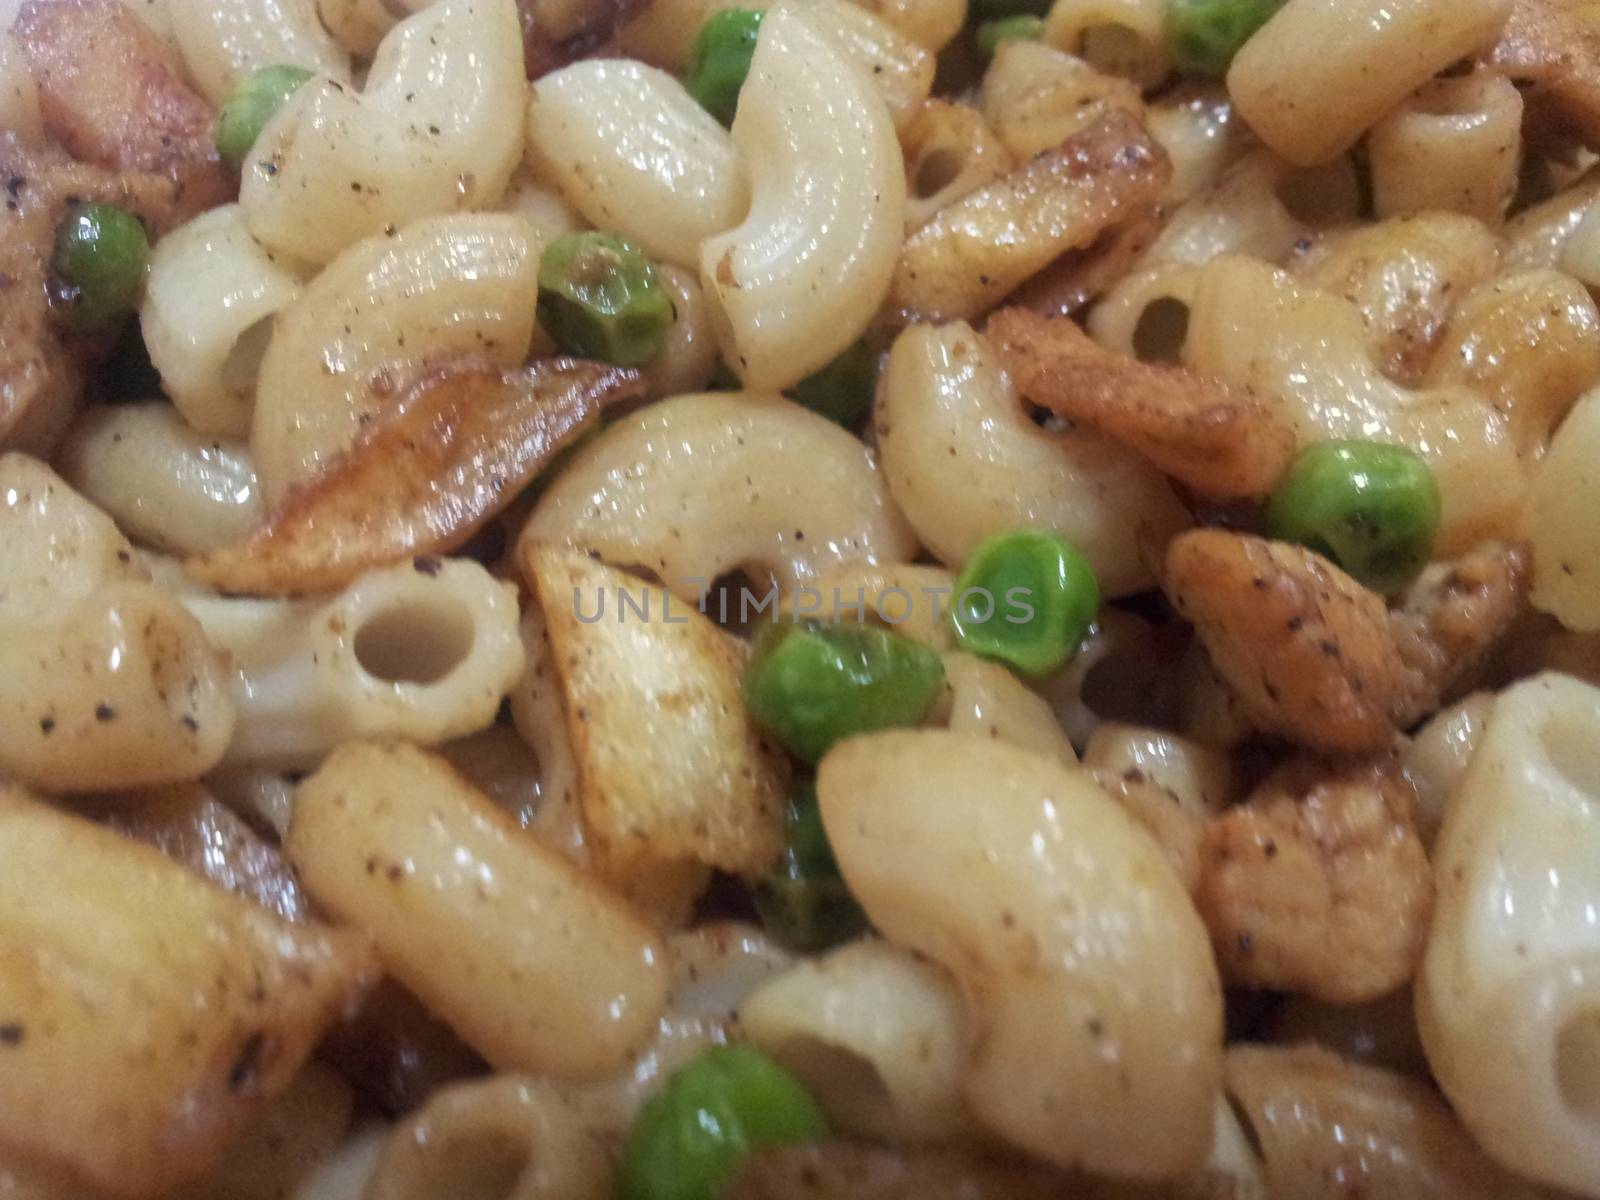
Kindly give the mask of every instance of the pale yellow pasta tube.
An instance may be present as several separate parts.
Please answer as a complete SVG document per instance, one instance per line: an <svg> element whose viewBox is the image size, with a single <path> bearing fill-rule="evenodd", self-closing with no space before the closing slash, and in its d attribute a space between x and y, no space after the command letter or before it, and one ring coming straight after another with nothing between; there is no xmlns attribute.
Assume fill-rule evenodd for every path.
<svg viewBox="0 0 1600 1200"><path fill-rule="evenodd" d="M1234 114L1231 100L1221 86L1192 85L1150 105L1146 111L1146 125L1154 139L1163 147L1172 163L1172 177L1161 199L1168 204L1181 203L1216 182L1247 146L1241 121Z"/></svg>
<svg viewBox="0 0 1600 1200"><path fill-rule="evenodd" d="M275 508L292 486L311 477L353 442L364 422L380 412L419 365L458 354L483 354L500 366L518 366L527 354L533 334L539 249L525 220L509 215L463 214L418 221L391 237L380 236L357 243L326 268L278 318L259 373L251 439L265 502Z"/></svg>
<svg viewBox="0 0 1600 1200"><path fill-rule="evenodd" d="M1206 934L1182 886L1157 847L1085 773L1015 747L944 731L878 733L845 741L822 761L817 782L824 822L850 890L889 939L930 957L954 973L970 1005L975 1041L962 1092L974 1117L1011 1143L1060 1165L1133 1178L1178 1178L1201 1165L1210 1146L1221 1065L1221 990Z"/></svg>
<svg viewBox="0 0 1600 1200"><path fill-rule="evenodd" d="M1240 114L1269 147L1290 162L1307 166L1329 161L1348 149L1364 132L1415 89L1444 68L1492 42L1510 12L1511 0L1291 0L1237 53L1226 81Z"/></svg>
<svg viewBox="0 0 1600 1200"><path fill-rule="evenodd" d="M1160 548L1188 519L1167 483L1142 460L1089 432L1051 433L1028 419L988 343L962 322L943 326L913 326L896 339L875 414L878 447L889 489L928 549L949 566L958 567L985 536L1024 525L1052 529L1069 539L1089 559L1106 594L1123 595L1147 587L1151 578L1140 547Z"/></svg>
<svg viewBox="0 0 1600 1200"><path fill-rule="evenodd" d="M915 540L893 503L870 454L844 429L792 402L761 393L709 393L664 400L617 422L580 449L543 495L522 535L525 543L564 543L594 552L613 565L651 570L675 595L694 601L715 579L738 566L787 590L812 579L827 566L849 561L906 562L915 555Z"/></svg>
<svg viewBox="0 0 1600 1200"><path fill-rule="evenodd" d="M1093 67L1106 73L1127 78L1146 88L1160 83L1172 70L1166 27L1170 0L1055 0L1047 16L1043 36L1046 43L1087 60Z"/></svg>
<svg viewBox="0 0 1600 1200"><path fill-rule="evenodd" d="M302 85L263 130L242 170L240 200L251 234L270 248L308 262L325 263L353 242L424 216L491 207L500 199L522 151L525 90L520 28L514 0L443 0L401 23L384 39L360 95L327 79Z"/></svg>
<svg viewBox="0 0 1600 1200"><path fill-rule="evenodd" d="M238 82L258 68L278 64L293 64L346 84L351 80L349 56L324 30L312 0L162 0L164 26L179 48L190 77L209 100L219 105Z"/></svg>
<svg viewBox="0 0 1600 1200"><path fill-rule="evenodd" d="M690 267L698 265L702 240L732 228L742 220L749 205L749 185L744 165L727 131L668 73L624 58L582 61L542 77L533 88L528 110L527 148L541 175L557 184L568 201L593 225L627 235L653 256Z"/></svg>
<svg viewBox="0 0 1600 1200"><path fill-rule="evenodd" d="M1525 523L1534 555L1533 604L1557 617L1567 628L1582 632L1600 632L1600 527L1594 518L1600 501L1600 392L1591 392L1574 408L1556 434L1549 451L1537 469L1531 488Z"/></svg>
<svg viewBox="0 0 1600 1200"><path fill-rule="evenodd" d="M205 553L242 539L261 519L260 498L248 449L241 444L204 437L185 424L171 404L151 403L90 408L76 421L56 457L65 478L117 520L121 527L144 544L177 554Z"/></svg>
<svg viewBox="0 0 1600 1200"><path fill-rule="evenodd" d="M1433 80L1375 126L1368 138L1374 205L1378 217L1406 216L1430 210L1454 211L1492 223L1501 221L1517 189L1521 161L1523 98L1509 79L1486 71L1468 76Z"/></svg>
<svg viewBox="0 0 1600 1200"><path fill-rule="evenodd" d="M355 743L341 748L299 788L285 849L314 898L347 921L370 931L387 968L494 1065L581 1080L617 1067L649 1038L663 1010L668 986L663 951L652 932L624 903L560 856L526 836L511 819L440 760L410 746Z"/></svg>
<svg viewBox="0 0 1600 1200"><path fill-rule="evenodd" d="M1442 1088L1472 1133L1494 1158L1534 1179L1589 1195L1600 1192L1600 934L1595 917L1595 894L1600 885L1600 690L1561 675L1545 673L1501 694L1469 768L1446 814L1433 854L1438 893L1428 945L1417 983L1417 1017L1429 1063Z"/></svg>
<svg viewBox="0 0 1600 1200"><path fill-rule="evenodd" d="M707 297L713 301L724 359L751 388L783 388L825 366L863 333L889 291L903 230L906 188L899 144L887 108L870 81L800 7L785 4L768 11L731 133L752 171L752 205L743 225L703 243L699 264Z"/></svg>
<svg viewBox="0 0 1600 1200"><path fill-rule="evenodd" d="M523 666L515 585L496 580L471 560L421 559L364 574L337 596L322 602L185 596L183 600L214 644L228 651L232 668L231 693L241 718L227 752L227 766L311 767L342 740L365 737L403 737L429 744L473 733L492 724L500 703L520 675Z"/></svg>
<svg viewBox="0 0 1600 1200"><path fill-rule="evenodd" d="M250 236L239 206L228 205L205 213L159 240L152 254L140 314L141 334L164 388L188 423L203 434L238 436L248 433L259 367L271 333L271 318L300 297L305 271L271 254Z"/></svg>
<svg viewBox="0 0 1600 1200"><path fill-rule="evenodd" d="M0 854L8 866L0 875L0 1054L0 1147L68 1166L97 1189L125 1198L166 1194L207 1167L266 1099L288 1086L326 1028L353 1004L377 973L365 938L312 925L292 925L192 874L153 849L32 800L16 791L0 789Z"/></svg>
<svg viewBox="0 0 1600 1200"><path fill-rule="evenodd" d="M0 128L12 133L25 144L37 144L43 140L44 134L39 111L37 91L29 65L9 31L10 21L0 19Z"/></svg>
<svg viewBox="0 0 1600 1200"><path fill-rule="evenodd" d="M927 101L902 132L907 178L906 228L910 232L925 223L941 209L1009 173L1016 165L1007 147L975 108L941 98Z"/></svg>
<svg viewBox="0 0 1600 1200"><path fill-rule="evenodd" d="M758 987L739 1007L740 1025L751 1041L793 1069L839 1130L894 1143L942 1142L973 1136L972 1121L963 1108L961 1086L971 1048L964 1003L950 975L891 943L870 939L844 946L819 959L805 960Z"/></svg>

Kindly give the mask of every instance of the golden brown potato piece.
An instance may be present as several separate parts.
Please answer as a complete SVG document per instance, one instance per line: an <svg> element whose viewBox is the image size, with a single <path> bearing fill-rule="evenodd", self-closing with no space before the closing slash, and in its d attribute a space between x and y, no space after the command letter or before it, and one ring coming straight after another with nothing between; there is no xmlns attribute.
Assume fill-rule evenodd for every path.
<svg viewBox="0 0 1600 1200"><path fill-rule="evenodd" d="M40 112L46 131L78 160L111 170L149 173L172 178L192 212L224 202L234 186L221 164L213 142L211 105L183 82L163 43L124 5L115 0L31 0L21 6L13 31L31 67L38 89Z"/></svg>
<svg viewBox="0 0 1600 1200"><path fill-rule="evenodd" d="M1388 1071L1348 1062L1328 1050L1308 1045L1286 1047L1239 1044L1228 1051L1226 1063L1227 1089L1262 1149L1269 1193L1283 1200L1400 1200L1529 1200L1547 1194L1503 1170L1483 1153L1432 1088Z"/></svg>
<svg viewBox="0 0 1600 1200"><path fill-rule="evenodd" d="M1222 530L1204 529L1181 534L1167 549L1165 591L1177 609L1193 625L1218 675L1230 686L1255 726L1312 748L1337 752L1360 752L1387 748L1395 731L1392 718L1402 694L1403 673L1385 602L1325 559L1301 547Z"/></svg>
<svg viewBox="0 0 1600 1200"><path fill-rule="evenodd" d="M1528 125L1553 143L1570 136L1591 145L1600 145L1600 25L1582 10L1590 8L1590 0L1516 0L1500 39L1489 57L1491 64L1523 88L1530 107Z"/></svg>
<svg viewBox="0 0 1600 1200"><path fill-rule="evenodd" d="M108 1193L137 1198L162 1195L205 1170L261 1107L295 1077L326 1025L355 1002L377 974L370 944L361 935L317 926L292 925L202 880L153 849L13 791L0 791L0 1149L61 1166Z"/></svg>
<svg viewBox="0 0 1600 1200"><path fill-rule="evenodd" d="M581 360L555 359L510 372L480 361L457 362L428 371L363 432L351 449L290 495L268 522L243 542L187 563L193 577L229 592L284 594L339 589L365 571L409 558L453 551L518 495L557 454L590 427L610 403L642 393L638 374Z"/></svg>
<svg viewBox="0 0 1600 1200"><path fill-rule="evenodd" d="M1387 995L1409 983L1424 948L1433 901L1432 870L1410 818L1411 787L1392 756L1336 764L1310 758L1297 760L1270 776L1248 801L1212 821L1205 830L1197 905L1207 924L1225 979L1237 985L1303 993L1332 1003L1357 1004Z"/></svg>
<svg viewBox="0 0 1600 1200"><path fill-rule="evenodd" d="M786 760L762 735L745 710L740 689L748 648L686 603L570 548L533 544L522 551L523 573L543 610L578 770L581 810L588 843L603 874L626 879L640 868L692 862L732 872L756 872L771 863L781 851Z"/></svg>
<svg viewBox="0 0 1600 1200"><path fill-rule="evenodd" d="M253 902L288 921L302 923L312 920L311 902L277 847L263 840L231 810L221 805L201 784L183 784L108 798L85 805L86 814L120 833L150 845L224 889Z"/></svg>
<svg viewBox="0 0 1600 1200"><path fill-rule="evenodd" d="M1068 317L1047 318L1022 308L1006 308L989 319L988 335L1000 346L1017 389L1025 399L1115 439L1149 460L1155 467L1201 495L1222 500L1266 496L1286 468L1297 446L1294 433L1244 390L1199 375L1183 367L1145 364L1101 348Z"/></svg>
<svg viewBox="0 0 1600 1200"><path fill-rule="evenodd" d="M1404 674L1394 713L1397 726L1407 729L1443 705L1488 657L1525 609L1525 596L1530 580L1528 555L1522 546L1489 541L1453 562L1433 564L1424 572L1391 615L1391 624Z"/></svg>
<svg viewBox="0 0 1600 1200"><path fill-rule="evenodd" d="M1103 295L1128 274L1155 242L1166 225L1168 212L1160 206L1150 206L1103 233L1091 246L1066 252L1026 282L1008 298L1010 304L1047 316L1066 316L1078 313Z"/></svg>
<svg viewBox="0 0 1600 1200"><path fill-rule="evenodd" d="M908 237L902 250L887 308L905 321L947 321L977 317L1068 250L1087 248L1109 228L1153 203L1171 175L1171 165L1165 153L1134 117L1116 110L1067 141L940 211Z"/></svg>

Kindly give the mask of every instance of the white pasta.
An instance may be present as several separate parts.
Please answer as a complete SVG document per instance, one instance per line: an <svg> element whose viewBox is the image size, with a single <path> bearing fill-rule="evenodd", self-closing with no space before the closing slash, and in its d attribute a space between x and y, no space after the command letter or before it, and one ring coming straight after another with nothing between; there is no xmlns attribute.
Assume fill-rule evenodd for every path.
<svg viewBox="0 0 1600 1200"><path fill-rule="evenodd" d="M368 572L330 601L286 601L190 596L182 598L214 644L230 653L235 675L231 689L239 712L239 724L228 750L228 766L311 767L339 742L362 737L404 737L427 745L466 735L488 726L523 668L516 590L468 560L426 560Z"/></svg>
<svg viewBox="0 0 1600 1200"><path fill-rule="evenodd" d="M1103 346L1125 356L1147 362L1178 362L1187 336L1190 309L1201 278L1197 267L1170 263L1151 266L1126 276L1091 310L1086 324L1088 332Z"/></svg>
<svg viewBox="0 0 1600 1200"><path fill-rule="evenodd" d="M680 267L669 265L657 265L657 273L673 304L673 322L659 351L643 369L647 397L658 399L701 391L710 386L715 378L719 361L717 341L710 311L697 275Z"/></svg>
<svg viewBox="0 0 1600 1200"><path fill-rule="evenodd" d="M967 105L936 98L927 102L901 132L907 179L906 229L911 232L929 220L941 209L1006 175L1016 166L1010 152L978 111Z"/></svg>
<svg viewBox="0 0 1600 1200"><path fill-rule="evenodd" d="M1418 980L1417 1015L1425 1049L1436 1078L1466 1125L1493 1157L1531 1178L1588 1195L1600 1193L1600 940L1594 914L1600 839L1600 689L1549 673L1517 685L1500 696L1470 767L1452 800L1434 850L1438 894L1428 947Z"/></svg>
<svg viewBox="0 0 1600 1200"><path fill-rule="evenodd" d="M1307 166L1329 161L1346 150L1381 117L1440 70L1492 42L1510 10L1512 0L1291 0L1237 53L1226 81L1240 114L1270 148L1291 162Z"/></svg>
<svg viewBox="0 0 1600 1200"><path fill-rule="evenodd" d="M1108 722L1097 727L1089 739L1083 758L1084 765L1118 776L1136 775L1140 780L1148 780L1167 792L1179 805L1202 819L1220 814L1234 798L1231 758L1225 753L1163 730Z"/></svg>
<svg viewBox="0 0 1600 1200"><path fill-rule="evenodd" d="M703 240L738 225L749 207L749 181L729 133L668 73L624 58L583 61L538 79L528 109L527 148L541 175L557 183L566 199L593 225L630 236L652 256L696 268Z"/></svg>
<svg viewBox="0 0 1600 1200"><path fill-rule="evenodd" d="M1077 755L1048 702L1025 686L1005 667L968 654L952 652L944 656L946 677L950 690L950 704L946 727L953 732L1000 741L1027 749L1069 765L1077 764Z"/></svg>
<svg viewBox="0 0 1600 1200"><path fill-rule="evenodd" d="M323 25L336 42L347 51L362 58L370 58L386 35L398 20L398 15L386 0L317 0L317 11Z"/></svg>
<svg viewBox="0 0 1600 1200"><path fill-rule="evenodd" d="M187 426L170 404L155 402L87 409L74 425L57 455L57 465L68 482L112 516L126 533L144 544L170 552L188 554L208 552L243 538L261 518L261 505L249 452L243 445L203 437Z"/></svg>
<svg viewBox="0 0 1600 1200"><path fill-rule="evenodd" d="M264 129L243 168L240 201L252 234L269 248L309 262L325 263L356 240L425 216L491 207L501 198L522 151L525 92L520 30L514 0L443 0L400 24L384 40L360 95L330 79L302 85Z"/></svg>
<svg viewBox="0 0 1600 1200"><path fill-rule="evenodd" d="M938 961L955 975L969 1004L976 1038L962 1091L971 1114L1009 1142L1058 1164L1133 1178L1176 1178L1199 1166L1210 1147L1221 1062L1221 991L1206 934L1183 888L1156 848L1086 773L1017 748L941 731L877 733L844 741L822 761L817 781L823 819L846 881L876 927L893 941Z"/></svg>
<svg viewBox="0 0 1600 1200"><path fill-rule="evenodd" d="M421 220L391 237L375 237L356 244L326 268L278 318L259 373L251 442L267 507L277 507L291 487L311 477L352 443L364 421L379 413L415 367L454 355L475 353L507 367L521 364L531 345L537 289L538 248L525 221L512 215L465 214Z"/></svg>
<svg viewBox="0 0 1600 1200"><path fill-rule="evenodd" d="M1475 753L1494 708L1495 698L1491 693L1478 692L1436 714L1411 737L1401 751L1401 762L1415 789L1416 798L1411 811L1412 821L1425 847L1431 848L1453 796Z"/></svg>
<svg viewBox="0 0 1600 1200"><path fill-rule="evenodd" d="M1089 560L1106 595L1116 596L1146 588L1152 578L1141 555L1144 547L1156 554L1188 518L1167 484L1153 469L1127 451L1084 430L1063 435L1040 428L1027 417L986 342L966 324L912 327L900 335L891 354L877 409L878 445L889 489L928 549L944 563L957 568L984 537L1008 529L1030 525L1055 530L1071 541Z"/></svg>
<svg viewBox="0 0 1600 1200"><path fill-rule="evenodd" d="M740 1024L747 1038L796 1072L839 1131L895 1143L943 1142L972 1136L971 1119L963 1109L960 1088L971 1050L965 1006L953 980L944 971L889 943L869 938L839 948L821 958L803 961L758 987L739 1007Z"/></svg>
<svg viewBox="0 0 1600 1200"><path fill-rule="evenodd" d="M621 1066L654 1030L665 1005L668 983L662 946L628 906L566 860L523 834L514 821L437 759L407 745L355 744L344 746L299 788L285 849L313 897L344 920L370 931L386 967L498 1069L544 1072L569 1080L595 1077Z"/></svg>
<svg viewBox="0 0 1600 1200"><path fill-rule="evenodd" d="M1524 520L1534 555L1533 604L1557 617L1567 628L1583 632L1600 631L1600 530L1595 519L1596 505L1600 503L1600 392L1591 392L1571 411L1534 476Z"/></svg>
<svg viewBox="0 0 1600 1200"><path fill-rule="evenodd" d="M1492 223L1502 219L1517 189L1522 147L1523 98L1514 85L1502 76L1485 72L1463 77L1431 81L1374 127L1368 140L1375 211L1378 217L1403 216L1430 210L1454 211Z"/></svg>
<svg viewBox="0 0 1600 1200"><path fill-rule="evenodd" d="M203 434L239 436L249 433L258 372L271 332L271 317L300 297L305 271L269 253L250 236L238 205L227 205L205 213L161 239L152 253L140 315L141 333L153 364L161 375L163 387L187 422Z"/></svg>
<svg viewBox="0 0 1600 1200"><path fill-rule="evenodd" d="M1203 264L1225 254L1245 255L1271 262L1282 262L1307 231L1305 225L1290 212L1280 193L1288 173L1283 164L1266 152L1256 152L1239 161L1211 185L1178 207L1145 257L1144 263Z"/></svg>
<svg viewBox="0 0 1600 1200"><path fill-rule="evenodd" d="M205 97L219 104L240 80L259 67L291 63L345 84L351 79L348 54L323 30L314 0L162 0L165 22L181 52L187 71Z"/></svg>
<svg viewBox="0 0 1600 1200"><path fill-rule="evenodd" d="M1044 41L1087 60L1096 68L1109 74L1124 76L1147 88L1160 83L1172 70L1172 60L1168 49L1167 16L1171 0L1055 0L1046 19Z"/></svg>
<svg viewBox="0 0 1600 1200"><path fill-rule="evenodd" d="M1149 106L1145 120L1152 136L1163 147L1172 163L1172 177L1162 197L1166 203L1181 203L1215 183L1243 150L1247 143L1227 92L1220 87L1194 87Z"/></svg>
<svg viewBox="0 0 1600 1200"><path fill-rule="evenodd" d="M779 5L766 16L731 135L751 167L752 205L742 225L703 244L699 263L707 297L714 302L724 359L752 388L780 388L795 383L828 363L861 336L889 291L903 232L906 188L900 149L886 106L866 78L796 6Z"/></svg>
<svg viewBox="0 0 1600 1200"><path fill-rule="evenodd" d="M936 63L934 53L869 11L866 5L845 0L807 0L807 17L815 29L828 35L847 60L869 79L885 102L897 129L903 129L928 97L934 82Z"/></svg>
<svg viewBox="0 0 1600 1200"><path fill-rule="evenodd" d="M44 135L39 112L37 90L26 59L9 32L9 21L0 20L0 129L12 133L25 143L36 143L43 140Z"/></svg>
<svg viewBox="0 0 1600 1200"><path fill-rule="evenodd" d="M565 543L594 552L613 565L645 568L678 596L695 600L715 579L738 566L787 590L812 579L826 566L849 561L905 562L915 554L915 541L891 500L870 453L843 429L793 402L757 393L710 393L676 398L650 406L614 424L579 450L542 496L523 533L524 542Z"/></svg>

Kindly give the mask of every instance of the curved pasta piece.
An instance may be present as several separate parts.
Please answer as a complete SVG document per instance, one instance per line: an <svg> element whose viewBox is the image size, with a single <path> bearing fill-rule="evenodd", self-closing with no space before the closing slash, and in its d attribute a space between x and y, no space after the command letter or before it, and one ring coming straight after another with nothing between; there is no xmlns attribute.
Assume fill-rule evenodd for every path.
<svg viewBox="0 0 1600 1200"><path fill-rule="evenodd" d="M929 550L950 567L958 567L983 537L1020 526L1048 527L1071 541L1093 565L1103 593L1114 598L1148 587L1153 577L1143 554L1157 554L1189 518L1167 483L1147 464L1103 437L1081 430L1058 435L1037 426L1025 413L991 346L964 323L913 327L901 334L892 349L875 414L876 440L889 490Z"/></svg>
<svg viewBox="0 0 1600 1200"><path fill-rule="evenodd" d="M260 519L260 499L249 449L239 444L203 437L186 424L170 404L154 402L144 404L92 407L73 426L56 458L63 475L142 543L165 551L204 553L245 536Z"/></svg>
<svg viewBox="0 0 1600 1200"><path fill-rule="evenodd" d="M1586 1194L1600 1192L1600 1023L1600 937L1594 917L1600 835L1600 690L1566 676L1545 673L1502 693L1464 779L1458 787L1433 850L1440 894L1417 989L1417 1019L1430 1066L1461 1118L1491 1156L1537 1180Z"/></svg>
<svg viewBox="0 0 1600 1200"><path fill-rule="evenodd" d="M514 215L465 214L421 220L392 236L359 241L330 265L279 316L260 369L251 440L266 504L276 510L294 486L311 478L354 443L363 425L394 402L397 386L423 364L461 355L479 355L506 369L522 364L532 340L538 265L529 225Z"/></svg>
<svg viewBox="0 0 1600 1200"><path fill-rule="evenodd" d="M528 106L527 141L529 155L576 209L596 227L625 233L653 256L686 266L698 266L702 241L740 224L749 206L749 180L731 137L673 76L627 58L582 61L538 79Z"/></svg>
<svg viewBox="0 0 1600 1200"><path fill-rule="evenodd" d="M739 1007L740 1028L751 1041L795 1071L839 1131L899 1144L938 1143L970 1139L975 1133L963 1106L960 1089L970 1050L965 1008L953 980L940 969L891 944L873 938L843 946L821 958L802 961L756 988Z"/></svg>
<svg viewBox="0 0 1600 1200"><path fill-rule="evenodd" d="M915 539L896 509L869 452L845 430L791 401L758 393L709 393L666 400L621 420L581 447L544 493L523 531L523 544L562 543L596 553L612 565L648 569L677 596L697 600L716 578L739 567L788 591L840 562L904 563L916 555Z"/></svg>
<svg viewBox="0 0 1600 1200"><path fill-rule="evenodd" d="M861 0L804 0L808 18L816 29L826 33L849 60L868 78L887 106L896 129L903 130L932 91L937 64L935 54L884 16L885 5Z"/></svg>
<svg viewBox="0 0 1600 1200"><path fill-rule="evenodd" d="M1049 704L1002 665L962 653L950 652L943 657L950 696L946 727L953 732L993 740L1028 749L1069 766L1077 764L1077 755Z"/></svg>
<svg viewBox="0 0 1600 1200"><path fill-rule="evenodd" d="M1600 631L1600 532L1593 518L1600 491L1600 476L1595 465L1600 459L1600 393L1591 393L1579 402L1558 431L1534 478L1524 520L1533 555L1534 571L1532 602L1538 608L1555 616L1569 629L1589 633Z"/></svg>
<svg viewBox="0 0 1600 1200"><path fill-rule="evenodd" d="M1086 774L1020 749L946 732L889 732L850 739L832 750L819 767L818 792L825 824L844 876L874 924L893 940L932 958L955 974L970 1005L976 1042L962 1090L972 1115L1008 1141L1054 1163L1128 1178L1182 1177L1204 1161L1212 1139L1214 1101L1221 1071L1221 992L1206 935L1181 884L1153 843Z"/></svg>
<svg viewBox="0 0 1600 1200"><path fill-rule="evenodd" d="M274 315L298 299L303 289L304 270L271 254L251 237L239 206L231 204L205 213L161 239L152 251L140 315L140 331L153 365L161 375L163 388L191 427L204 434L236 437L249 433L258 373Z"/></svg>
<svg viewBox="0 0 1600 1200"><path fill-rule="evenodd" d="M360 95L327 78L301 86L263 130L242 169L240 203L252 234L267 247L308 262L325 263L356 240L425 216L489 207L499 200L522 153L525 88L520 27L514 0L442 0L398 25L383 41Z"/></svg>
<svg viewBox="0 0 1600 1200"><path fill-rule="evenodd" d="M560 856L526 836L511 818L438 759L405 743L342 746L299 789L285 849L313 898L345 920L370 931L387 969L500 1070L529 1070L571 1080L597 1076L620 1066L654 1032L665 1005L668 984L664 951L653 933L622 900Z"/></svg>
<svg viewBox="0 0 1600 1200"><path fill-rule="evenodd" d="M861 336L888 293L903 230L906 189L900 147L886 107L869 81L797 5L779 4L765 19L731 134L751 168L752 204L743 225L703 243L699 262L707 297L713 299L724 359L752 389L784 388L822 368Z"/></svg>
<svg viewBox="0 0 1600 1200"><path fill-rule="evenodd" d="M1456 704L1441 710L1409 738L1400 750L1401 763L1416 792L1413 820L1424 846L1430 850L1450 804L1480 742L1494 706L1495 697L1489 692L1476 692Z"/></svg>
<svg viewBox="0 0 1600 1200"><path fill-rule="evenodd" d="M352 77L349 56L324 30L314 0L228 0L227 4L207 0L162 0L172 40L177 44L189 74L205 97L219 105L239 82L256 69L277 64L292 64L347 85Z"/></svg>
<svg viewBox="0 0 1600 1200"><path fill-rule="evenodd" d="M639 392L639 380L633 373L585 361L557 359L509 373L478 360L443 364L416 381L360 432L354 445L313 479L291 491L285 503L253 534L186 564L192 576L228 592L280 594L334 590L364 572L413 556L452 552L513 499L567 446L596 424L606 405Z"/></svg>

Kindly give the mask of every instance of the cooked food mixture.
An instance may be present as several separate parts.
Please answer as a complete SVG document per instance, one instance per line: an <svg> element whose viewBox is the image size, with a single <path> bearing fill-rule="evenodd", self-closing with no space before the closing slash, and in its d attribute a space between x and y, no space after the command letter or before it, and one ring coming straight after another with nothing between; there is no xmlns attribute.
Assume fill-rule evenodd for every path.
<svg viewBox="0 0 1600 1200"><path fill-rule="evenodd" d="M1600 5L1571 0L0 0L0 1200L1600 1200Z"/></svg>

